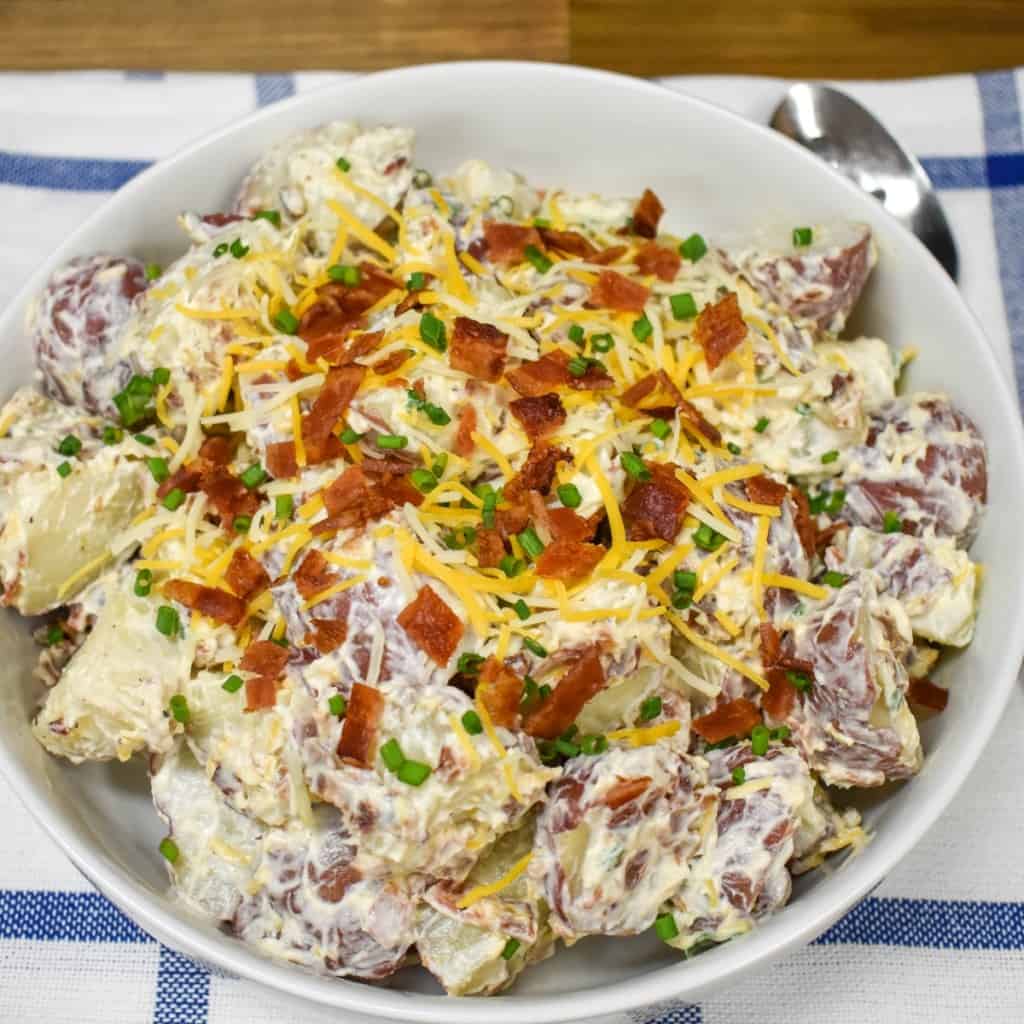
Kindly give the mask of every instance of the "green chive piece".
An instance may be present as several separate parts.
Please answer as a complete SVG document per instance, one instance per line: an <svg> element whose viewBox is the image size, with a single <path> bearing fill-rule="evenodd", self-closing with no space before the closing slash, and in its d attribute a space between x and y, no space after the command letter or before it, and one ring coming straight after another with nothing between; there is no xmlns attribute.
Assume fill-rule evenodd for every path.
<svg viewBox="0 0 1024 1024"><path fill-rule="evenodd" d="M848 576L836 571L827 571L822 578L822 582L828 586L839 589L848 581Z"/></svg>
<svg viewBox="0 0 1024 1024"><path fill-rule="evenodd" d="M562 738L558 738L554 743L555 750L559 753L568 758L572 758L579 755L581 748L576 744Z"/></svg>
<svg viewBox="0 0 1024 1024"><path fill-rule="evenodd" d="M145 446L154 446L156 442L152 436L142 433L133 435L133 438L136 442Z"/></svg>
<svg viewBox="0 0 1024 1024"><path fill-rule="evenodd" d="M281 226L281 215L279 211L273 209L265 210L261 209L255 213L252 219L257 220L266 220L279 229Z"/></svg>
<svg viewBox="0 0 1024 1024"><path fill-rule="evenodd" d="M522 637L523 646L537 657L544 658L548 656L548 650L538 641L531 637Z"/></svg>
<svg viewBox="0 0 1024 1024"><path fill-rule="evenodd" d="M809 677L803 673L790 670L786 672L786 680L800 692L805 692L811 688L811 681Z"/></svg>
<svg viewBox="0 0 1024 1024"><path fill-rule="evenodd" d="M769 730L764 726L759 724L752 729L751 736L751 747L752 753L756 756L764 756L768 750L770 735Z"/></svg>
<svg viewBox="0 0 1024 1024"><path fill-rule="evenodd" d="M770 421L767 417L760 417L755 424L753 429L759 434L763 434L769 425Z"/></svg>
<svg viewBox="0 0 1024 1024"><path fill-rule="evenodd" d="M143 597L149 596L152 585L152 571L148 569L142 569L137 572L134 583L134 592L136 596Z"/></svg>
<svg viewBox="0 0 1024 1024"><path fill-rule="evenodd" d="M251 490L256 488L266 480L268 475L261 465L257 464L253 464L241 473L240 478L245 487Z"/></svg>
<svg viewBox="0 0 1024 1024"><path fill-rule="evenodd" d="M471 735L480 735L483 731L483 725L481 720L476 711L470 710L464 713L461 718L461 722L466 732Z"/></svg>
<svg viewBox="0 0 1024 1024"><path fill-rule="evenodd" d="M793 229L792 236L792 240L794 247L805 247L811 245L813 238L813 230L809 227L799 227Z"/></svg>
<svg viewBox="0 0 1024 1024"><path fill-rule="evenodd" d="M73 435L69 434L61 440L56 449L59 454L67 456L74 456L78 454L82 446L82 441Z"/></svg>
<svg viewBox="0 0 1024 1024"><path fill-rule="evenodd" d="M235 674L231 674L222 684L222 689L229 693L236 693L243 685L243 681L241 677Z"/></svg>
<svg viewBox="0 0 1024 1024"><path fill-rule="evenodd" d="M578 488L572 483L559 485L556 490L557 495L563 506L572 509L578 508L582 502L582 497Z"/></svg>
<svg viewBox="0 0 1024 1024"><path fill-rule="evenodd" d="M290 335L295 335L299 327L299 320L289 309L282 309L277 313L272 322L283 334Z"/></svg>
<svg viewBox="0 0 1024 1024"><path fill-rule="evenodd" d="M432 403L427 402L422 405L422 410L433 424L437 426L444 426L451 422L451 417L444 409Z"/></svg>
<svg viewBox="0 0 1024 1024"><path fill-rule="evenodd" d="M232 525L235 532L240 533L247 533L251 526L251 516L241 515L235 517Z"/></svg>
<svg viewBox="0 0 1024 1024"><path fill-rule="evenodd" d="M673 574L673 582L678 589L694 591L697 586L697 575L694 571L676 570Z"/></svg>
<svg viewBox="0 0 1024 1024"><path fill-rule="evenodd" d="M732 780L735 785L741 785L745 782L746 778L745 770L744 766L740 765L732 770L731 776Z"/></svg>
<svg viewBox="0 0 1024 1024"><path fill-rule="evenodd" d="M289 494L280 494L275 497L275 519L282 520L290 519L293 515L294 503L293 495Z"/></svg>
<svg viewBox="0 0 1024 1024"><path fill-rule="evenodd" d="M682 242L679 248L681 255L692 262L697 262L707 253L707 246L703 237L699 234L694 233Z"/></svg>
<svg viewBox="0 0 1024 1024"><path fill-rule="evenodd" d="M494 528L495 524L495 515L497 500L497 496L492 490L483 496L482 519L485 527L490 528Z"/></svg>
<svg viewBox="0 0 1024 1024"><path fill-rule="evenodd" d="M445 352L447 347L446 330L443 322L432 314L428 312L422 315L419 325L419 333L422 340L438 352Z"/></svg>
<svg viewBox="0 0 1024 1024"><path fill-rule="evenodd" d="M185 696L181 694L174 694L169 701L169 708L174 719L181 724L187 724L190 719L190 711Z"/></svg>
<svg viewBox="0 0 1024 1024"><path fill-rule="evenodd" d="M132 376L125 390L132 396L147 398L152 396L155 391L155 385L151 378L135 374Z"/></svg>
<svg viewBox="0 0 1024 1024"><path fill-rule="evenodd" d="M160 843L158 847L160 853L169 863L173 864L177 862L180 856L180 852L178 847L174 840L169 837L165 837Z"/></svg>
<svg viewBox="0 0 1024 1024"><path fill-rule="evenodd" d="M394 738L390 738L380 748L380 756L388 769L392 772L397 772L405 760L399 744Z"/></svg>
<svg viewBox="0 0 1024 1024"><path fill-rule="evenodd" d="M821 462L824 464L829 464L835 462L839 457L839 452L836 450L832 450L821 455Z"/></svg>
<svg viewBox="0 0 1024 1024"><path fill-rule="evenodd" d="M533 226L540 228L549 229L551 228L551 222L549 219L540 217L535 217L532 222Z"/></svg>
<svg viewBox="0 0 1024 1024"><path fill-rule="evenodd" d="M677 590L672 597L672 603L673 607L680 610L684 610L692 605L693 597L693 592L688 590Z"/></svg>
<svg viewBox="0 0 1024 1024"><path fill-rule="evenodd" d="M65 638L65 634L64 630L60 624L54 623L48 627L45 637L45 642L47 646L54 646L62 642Z"/></svg>
<svg viewBox="0 0 1024 1024"><path fill-rule="evenodd" d="M437 485L437 480L433 473L426 469L419 468L412 471L410 478L411 483L420 491L425 494L433 490Z"/></svg>
<svg viewBox="0 0 1024 1024"><path fill-rule="evenodd" d="M512 607L520 621L525 621L530 618L531 614L530 608L522 598L519 598Z"/></svg>
<svg viewBox="0 0 1024 1024"><path fill-rule="evenodd" d="M230 254L236 259L240 259L247 255L250 250L250 247L244 244L240 238L236 238L230 245Z"/></svg>
<svg viewBox="0 0 1024 1024"><path fill-rule="evenodd" d="M417 292L425 289L426 285L426 276L424 272L416 271L411 274L407 280L406 285L407 292Z"/></svg>
<svg viewBox="0 0 1024 1024"><path fill-rule="evenodd" d="M828 491L822 491L812 497L808 496L808 504L809 510L812 514L817 515L821 513L824 509L829 496Z"/></svg>
<svg viewBox="0 0 1024 1024"><path fill-rule="evenodd" d="M184 502L186 498L185 492L180 488L174 488L166 494L162 500L162 505L167 509L173 511L180 507Z"/></svg>
<svg viewBox="0 0 1024 1024"><path fill-rule="evenodd" d="M161 265L156 263L148 263L144 269L144 275L147 281L151 282L157 280L162 274L163 270Z"/></svg>
<svg viewBox="0 0 1024 1024"><path fill-rule="evenodd" d="M647 341L653 333L653 327L649 319L645 313L632 323L632 332L637 341L643 343Z"/></svg>
<svg viewBox="0 0 1024 1024"><path fill-rule="evenodd" d="M327 268L327 273L331 280L342 283L347 286L354 287L360 284L362 279L362 273L359 267L350 265L344 265L336 264Z"/></svg>
<svg viewBox="0 0 1024 1024"><path fill-rule="evenodd" d="M477 674L485 659L481 655L467 652L460 655L457 664L457 671L462 674Z"/></svg>
<svg viewBox="0 0 1024 1024"><path fill-rule="evenodd" d="M152 381L159 387L166 386L170 381L171 372L169 368L165 367L157 367L152 374Z"/></svg>
<svg viewBox="0 0 1024 1024"><path fill-rule="evenodd" d="M518 534L518 539L524 550L531 558L536 559L543 553L545 546L532 526L528 526L527 528Z"/></svg>
<svg viewBox="0 0 1024 1024"><path fill-rule="evenodd" d="M408 444L408 438L403 435L399 435L377 434L375 442L379 448L393 450L404 449Z"/></svg>
<svg viewBox="0 0 1024 1024"><path fill-rule="evenodd" d="M507 961L514 956L519 949L521 944L519 940L510 937L506 943L501 953L501 958Z"/></svg>
<svg viewBox="0 0 1024 1024"><path fill-rule="evenodd" d="M842 489L838 489L831 494L825 508L828 515L834 518L841 510L845 502L846 492Z"/></svg>
<svg viewBox="0 0 1024 1024"><path fill-rule="evenodd" d="M105 445L112 445L120 442L123 437L123 431L116 427L108 425L104 427L102 434L102 440Z"/></svg>
<svg viewBox="0 0 1024 1024"><path fill-rule="evenodd" d="M127 427L131 427L145 420L149 415L149 410L144 396L140 396L130 393L127 388L114 396L113 400L119 414L122 424Z"/></svg>
<svg viewBox="0 0 1024 1024"><path fill-rule="evenodd" d="M61 478L66 478L72 473L72 465L65 460L56 467L56 471Z"/></svg>
<svg viewBox="0 0 1024 1024"><path fill-rule="evenodd" d="M227 253L229 249L228 243L220 243L213 249L213 258L219 258Z"/></svg>
<svg viewBox="0 0 1024 1024"><path fill-rule="evenodd" d="M697 306L692 293L686 292L674 294L670 298L670 304L674 319L678 321L687 320L696 317L698 311Z"/></svg>
<svg viewBox="0 0 1024 1024"><path fill-rule="evenodd" d="M513 578L525 570L525 565L522 560L516 558L512 555L505 555L500 559L498 567L508 578Z"/></svg>
<svg viewBox="0 0 1024 1024"><path fill-rule="evenodd" d="M615 338L609 333L603 333L601 334L593 335L591 339L591 346L593 350L599 353L607 353L615 346Z"/></svg>
<svg viewBox="0 0 1024 1024"><path fill-rule="evenodd" d="M734 455L740 455L742 451L741 447L733 442L728 442L726 446L728 451Z"/></svg>
<svg viewBox="0 0 1024 1024"><path fill-rule="evenodd" d="M542 701L547 699L551 695L552 691L551 685L543 684L538 689L538 698Z"/></svg>
<svg viewBox="0 0 1024 1024"><path fill-rule="evenodd" d="M883 532L888 533L895 533L902 532L903 522L896 511L889 510L884 513L883 520Z"/></svg>
<svg viewBox="0 0 1024 1024"><path fill-rule="evenodd" d="M357 432L351 428L346 428L340 436L341 441L347 445L357 444L363 437L364 435Z"/></svg>
<svg viewBox="0 0 1024 1024"><path fill-rule="evenodd" d="M655 931L658 938L666 942L677 937L679 933L674 917L671 913L666 913L658 916L655 922Z"/></svg>
<svg viewBox="0 0 1024 1024"><path fill-rule="evenodd" d="M153 478L157 483L161 483L168 479L170 473L167 460L161 457L152 457L145 460Z"/></svg>
<svg viewBox="0 0 1024 1024"><path fill-rule="evenodd" d="M347 703L344 697L339 694L334 694L328 700L328 707L330 714L336 717L340 717L345 714L347 707Z"/></svg>
<svg viewBox="0 0 1024 1024"><path fill-rule="evenodd" d="M726 538L706 524L703 524L694 532L693 537L695 544L702 549L710 552L718 549Z"/></svg>
<svg viewBox="0 0 1024 1024"><path fill-rule="evenodd" d="M571 324L568 330L568 339L579 346L585 345L585 332L583 327L578 324Z"/></svg>
<svg viewBox="0 0 1024 1024"><path fill-rule="evenodd" d="M790 730L788 726L784 725L776 728L771 731L771 738L774 740L781 741L787 739L790 735Z"/></svg>
<svg viewBox="0 0 1024 1024"><path fill-rule="evenodd" d="M415 171L412 178L412 184L418 189L428 188L432 185L433 181L432 173L422 168Z"/></svg>
<svg viewBox="0 0 1024 1024"><path fill-rule="evenodd" d="M176 609L170 606L163 605L158 608L156 616L156 627L159 632L165 636L172 637L176 636L180 628L180 624L179 615Z"/></svg>
<svg viewBox="0 0 1024 1024"><path fill-rule="evenodd" d="M661 696L655 696L645 699L641 704L639 714L639 720L642 722L647 722L657 717L662 713L663 703Z"/></svg>
<svg viewBox="0 0 1024 1024"><path fill-rule="evenodd" d="M642 459L632 452L625 451L620 453L620 462L623 468L630 477L640 482L651 480L651 473L644 464Z"/></svg>
<svg viewBox="0 0 1024 1024"><path fill-rule="evenodd" d="M583 754L591 756L601 753L607 749L608 743L607 739L602 735L586 735L580 739L580 749Z"/></svg>
<svg viewBox="0 0 1024 1024"><path fill-rule="evenodd" d="M437 456L431 466L430 471L439 481L443 475L448 464L448 452L440 452Z"/></svg>
<svg viewBox="0 0 1024 1024"><path fill-rule="evenodd" d="M553 264L549 258L534 245L527 245L524 250L524 254L527 259L539 273L544 274L550 270Z"/></svg>
<svg viewBox="0 0 1024 1024"><path fill-rule="evenodd" d="M336 167L343 172L348 172L351 168L351 163L344 157L342 156L336 159Z"/></svg>
<svg viewBox="0 0 1024 1024"><path fill-rule="evenodd" d="M422 784L429 776L432 770L429 766L423 763L412 760L405 760L397 770L396 774L399 780L409 785L418 786Z"/></svg>
<svg viewBox="0 0 1024 1024"><path fill-rule="evenodd" d="M580 378L585 375L590 365L587 359L579 356L575 356L570 358L566 366L570 374L575 377Z"/></svg>
<svg viewBox="0 0 1024 1024"><path fill-rule="evenodd" d="M650 428L652 433L660 440L665 440L669 435L671 431L671 427L667 421L657 418L651 421Z"/></svg>

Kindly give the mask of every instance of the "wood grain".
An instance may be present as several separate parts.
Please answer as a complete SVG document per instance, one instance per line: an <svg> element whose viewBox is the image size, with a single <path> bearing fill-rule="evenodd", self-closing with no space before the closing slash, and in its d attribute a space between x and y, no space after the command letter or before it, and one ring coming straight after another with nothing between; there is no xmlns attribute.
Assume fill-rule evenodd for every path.
<svg viewBox="0 0 1024 1024"><path fill-rule="evenodd" d="M104 68L218 70L369 69L438 60L505 57L574 62L644 75L699 73L751 73L812 77L893 77L1024 65L1024 0L716 0L715 4L645 0L348 0L0 0L0 69Z"/></svg>

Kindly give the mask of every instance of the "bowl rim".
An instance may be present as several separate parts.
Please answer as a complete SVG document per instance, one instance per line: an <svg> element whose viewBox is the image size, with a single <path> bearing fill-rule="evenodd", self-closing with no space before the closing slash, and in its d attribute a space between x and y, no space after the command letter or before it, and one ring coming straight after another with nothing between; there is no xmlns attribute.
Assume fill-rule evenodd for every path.
<svg viewBox="0 0 1024 1024"><path fill-rule="evenodd" d="M815 938L878 884L935 823L962 786L1003 713L1024 655L1024 631L1015 631L994 658L998 663L970 733L961 739L947 772L921 796L883 843L872 843L861 855L846 862L820 891L808 894L737 941L726 943L691 961L659 967L604 985L557 994L455 998L379 987L345 979L324 978L269 959L235 939L206 933L169 909L164 900L75 833L45 794L45 783L33 777L0 742L0 770L36 820L85 876L140 926L171 947L237 975L300 998L354 1012L407 1021L478 1024L481 1011L501 1023L569 1021L690 1000L727 979L753 969ZM848 194L851 211L870 208L871 198L800 146L766 127L720 106L652 81L595 69L533 61L458 61L406 66L352 77L307 91L219 127L151 165L109 197L33 272L0 316L0 334L7 330L55 267L75 253L81 237L109 216L107 209L127 195L146 190L173 166L213 143L334 95L341 106L348 92L403 78L420 85L449 75L526 75L556 83L568 79L626 90L698 109L755 136L759 143L828 176ZM1000 416L1012 425L999 445L1024 480L1024 433L1015 397L988 338L956 287L921 242L899 225L894 225L943 280L941 286L971 329L971 338L994 383ZM1024 579L1016 584L1014 608L1024 607Z"/></svg>

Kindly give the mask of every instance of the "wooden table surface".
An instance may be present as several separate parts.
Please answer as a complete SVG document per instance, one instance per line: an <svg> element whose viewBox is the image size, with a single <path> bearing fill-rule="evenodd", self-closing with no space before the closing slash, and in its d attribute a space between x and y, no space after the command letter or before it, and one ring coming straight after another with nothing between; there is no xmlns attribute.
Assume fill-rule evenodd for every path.
<svg viewBox="0 0 1024 1024"><path fill-rule="evenodd" d="M0 69L115 68L218 70L367 69L456 58L521 58L571 62L645 75L696 73L753 73L811 77L889 77L988 69L1024 64L1024 0L717 0L710 4L648 0L413 0L303 0L0 0Z"/></svg>

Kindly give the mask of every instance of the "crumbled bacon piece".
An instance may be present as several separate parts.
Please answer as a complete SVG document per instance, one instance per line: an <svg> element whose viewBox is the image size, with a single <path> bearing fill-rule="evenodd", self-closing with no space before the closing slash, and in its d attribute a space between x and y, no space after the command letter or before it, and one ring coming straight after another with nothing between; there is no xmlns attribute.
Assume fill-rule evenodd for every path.
<svg viewBox="0 0 1024 1024"><path fill-rule="evenodd" d="M652 782L650 777L643 776L641 777L619 779L608 791L605 795L603 802L608 808L615 809L635 799L644 793Z"/></svg>
<svg viewBox="0 0 1024 1024"><path fill-rule="evenodd" d="M272 707L276 699L276 682L283 672L288 660L288 650L271 641L254 641L247 647L239 667L245 672L254 674L255 678L246 680L247 711L254 711L263 708Z"/></svg>
<svg viewBox="0 0 1024 1024"><path fill-rule="evenodd" d="M267 445L266 468L275 479L288 479L296 476L299 469L296 458L294 441L287 441ZM335 434L329 433L321 437L315 437L304 441L307 466L318 465L340 457L344 451L343 445Z"/></svg>
<svg viewBox="0 0 1024 1024"><path fill-rule="evenodd" d="M312 618L313 629L306 636L306 642L312 644L320 654L329 654L338 648L344 643L347 636L347 624L343 621L332 619Z"/></svg>
<svg viewBox="0 0 1024 1024"><path fill-rule="evenodd" d="M765 713L771 720L778 721L785 720L796 702L797 690L786 678L785 670L777 667L765 668L765 675L769 683L769 688L762 698L762 707Z"/></svg>
<svg viewBox="0 0 1024 1024"><path fill-rule="evenodd" d="M666 282L672 282L678 273L681 265L681 257L676 250L650 242L640 248L635 257L635 262L639 271L644 274L651 274Z"/></svg>
<svg viewBox="0 0 1024 1024"><path fill-rule="evenodd" d="M507 223L485 221L483 226L487 257L493 263L517 264L524 261L526 248L532 245L542 250L543 243L537 228Z"/></svg>
<svg viewBox="0 0 1024 1024"><path fill-rule="evenodd" d="M255 514L260 504L260 498L255 492L251 491L236 477L223 467L213 467L209 472L204 474L199 488L206 494L209 504L220 516L225 525L230 526L235 516Z"/></svg>
<svg viewBox="0 0 1024 1024"><path fill-rule="evenodd" d="M625 405L631 408L637 408L642 401L651 395L657 390L659 383L658 374L652 373L641 378L628 388L622 395L620 400Z"/></svg>
<svg viewBox="0 0 1024 1024"><path fill-rule="evenodd" d="M459 409L456 432L452 444L452 448L455 454L466 457L473 452L475 445L472 435L476 431L477 421L475 408L471 403L467 402Z"/></svg>
<svg viewBox="0 0 1024 1024"><path fill-rule="evenodd" d="M538 577L558 579L570 585L588 577L607 552L599 545L561 538L548 545L536 561L535 570Z"/></svg>
<svg viewBox="0 0 1024 1024"><path fill-rule="evenodd" d="M276 701L277 685L276 679L263 676L258 676L245 681L246 699L245 712L251 712L273 707Z"/></svg>
<svg viewBox="0 0 1024 1024"><path fill-rule="evenodd" d="M558 462L572 462L572 454L568 449L556 447L545 441L535 442L517 475L503 488L503 495L508 502L515 503L525 499L530 492L535 491L545 496L550 492L554 479Z"/></svg>
<svg viewBox="0 0 1024 1024"><path fill-rule="evenodd" d="M713 371L746 337L747 327L743 319L736 293L730 292L716 303L706 305L698 314L694 332L695 341L703 348L708 369Z"/></svg>
<svg viewBox="0 0 1024 1024"><path fill-rule="evenodd" d="M322 552L317 549L312 549L305 557L293 576L294 583L301 596L306 600L325 590L338 581L338 575L330 568L330 564Z"/></svg>
<svg viewBox="0 0 1024 1024"><path fill-rule="evenodd" d="M691 729L709 743L716 743L731 737L741 738L747 736L760 721L760 715L757 708L751 701L741 697L718 705L714 710L693 720Z"/></svg>
<svg viewBox="0 0 1024 1024"><path fill-rule="evenodd" d="M816 551L817 543L817 528L815 520L811 513L808 499L806 494L796 486L792 486L789 491L794 507L794 525L805 553L809 558L813 557Z"/></svg>
<svg viewBox="0 0 1024 1024"><path fill-rule="evenodd" d="M744 485L748 500L755 503L770 506L781 507L788 490L787 485L774 481L763 473L745 480Z"/></svg>
<svg viewBox="0 0 1024 1024"><path fill-rule="evenodd" d="M917 678L910 681L907 693L907 700L913 705L933 711L940 712L944 710L948 702L948 691L934 684L926 678Z"/></svg>
<svg viewBox="0 0 1024 1024"><path fill-rule="evenodd" d="M423 273L423 288L408 289L407 295L399 302L395 309L395 317L399 316L410 309L423 309L422 305L420 301L420 292L427 289L433 280L433 275Z"/></svg>
<svg viewBox="0 0 1024 1024"><path fill-rule="evenodd" d="M381 342L384 336L384 331L364 332L354 335L348 331L320 335L308 344L306 358L311 363L315 363L322 358L330 365L339 367L348 365L373 351ZM363 321L356 321L352 325L353 330Z"/></svg>
<svg viewBox="0 0 1024 1024"><path fill-rule="evenodd" d="M781 651L781 639L778 631L771 622L761 622L758 627L762 661L766 668L776 663Z"/></svg>
<svg viewBox="0 0 1024 1024"><path fill-rule="evenodd" d="M687 400L679 397L677 404L682 420L689 425L700 435L715 445L721 441L721 432L704 417L697 407Z"/></svg>
<svg viewBox="0 0 1024 1024"><path fill-rule="evenodd" d="M397 621L418 647L440 666L446 665L456 649L464 631L463 624L443 599L438 596L429 586L423 585L415 598L399 615Z"/></svg>
<svg viewBox="0 0 1024 1024"><path fill-rule="evenodd" d="M605 687L605 676L597 646L592 646L583 652L562 677L550 695L527 714L524 724L525 731L532 736L547 739L555 739L573 725L585 704Z"/></svg>
<svg viewBox="0 0 1024 1024"><path fill-rule="evenodd" d="M259 561L243 548L239 548L234 553L225 573L225 578L230 587L241 599L248 601L270 585L270 577Z"/></svg>
<svg viewBox="0 0 1024 1024"><path fill-rule="evenodd" d="M300 321L298 333L308 343L324 335L343 333L351 330L358 318L390 292L400 288L399 284L374 263L364 261L359 264L360 274L360 284L350 286L335 281L318 289L317 300L303 315Z"/></svg>
<svg viewBox="0 0 1024 1024"><path fill-rule="evenodd" d="M689 492L676 478L671 465L651 464L647 467L652 474L651 480L638 483L630 492L622 506L622 512L627 528L628 538L632 541L660 539L670 543L674 540L682 526L689 500Z"/></svg>
<svg viewBox="0 0 1024 1024"><path fill-rule="evenodd" d="M578 232L570 230L559 230L548 228L541 228L539 232L544 244L551 248L567 254L581 257L587 259L597 253L597 248L584 236Z"/></svg>
<svg viewBox="0 0 1024 1024"><path fill-rule="evenodd" d="M337 749L337 756L362 768L372 768L379 724L384 708L384 698L379 690L358 682L353 684Z"/></svg>
<svg viewBox="0 0 1024 1024"><path fill-rule="evenodd" d="M520 703L523 694L524 680L500 661L493 657L485 662L481 669L476 695L486 709L495 725L511 729L518 729L520 714Z"/></svg>
<svg viewBox="0 0 1024 1024"><path fill-rule="evenodd" d="M495 523L498 534L503 540L507 540L512 536L524 530L529 523L530 514L524 504L514 504L508 507L497 509L495 515Z"/></svg>
<svg viewBox="0 0 1024 1024"><path fill-rule="evenodd" d="M537 360L527 361L507 372L506 379L517 393L525 397L537 397L549 393L555 388L570 386L571 376L567 368L568 358L564 353L549 352Z"/></svg>
<svg viewBox="0 0 1024 1024"><path fill-rule="evenodd" d="M628 246L618 245L609 247L589 257L589 262L602 265L610 264L615 262L627 252Z"/></svg>
<svg viewBox="0 0 1024 1024"><path fill-rule="evenodd" d="M542 531L553 540L590 541L595 532L602 513L596 513L593 517L585 518L579 515L572 509L564 507L548 507L542 495L536 491L531 491L529 495L530 508L534 518Z"/></svg>
<svg viewBox="0 0 1024 1024"><path fill-rule="evenodd" d="M501 536L496 529L478 528L476 535L476 553L478 562L481 567L488 568L497 567L505 553L504 544Z"/></svg>
<svg viewBox="0 0 1024 1024"><path fill-rule="evenodd" d="M406 503L417 505L423 501L423 495L403 477L398 477L385 473L378 477L371 477L365 469L370 460L365 460L363 464L350 467L330 484L322 493L329 516L335 528L349 528L362 526L371 521L382 517L392 510Z"/></svg>
<svg viewBox="0 0 1024 1024"><path fill-rule="evenodd" d="M365 377L366 369L359 365L350 365L331 369L309 412L302 420L303 442L311 441L329 436L341 420Z"/></svg>
<svg viewBox="0 0 1024 1024"><path fill-rule="evenodd" d="M409 349L399 349L382 358L370 365L374 372L381 376L386 376L396 371L413 355L413 351Z"/></svg>
<svg viewBox="0 0 1024 1024"><path fill-rule="evenodd" d="M634 210L632 221L633 232L639 236L652 239L656 237L659 223L664 211L663 205L655 193L648 188L643 193Z"/></svg>
<svg viewBox="0 0 1024 1024"><path fill-rule="evenodd" d="M529 438L533 441L546 436L557 430L566 420L566 411L559 397L553 393L534 397L524 397L509 402L509 409L520 423Z"/></svg>
<svg viewBox="0 0 1024 1024"><path fill-rule="evenodd" d="M642 313L650 294L648 288L613 270L602 270L597 281L591 288L588 303L595 307L620 311Z"/></svg>
<svg viewBox="0 0 1024 1024"><path fill-rule="evenodd" d="M246 607L245 602L238 597L221 589L179 579L172 579L165 584L164 593L173 600L218 622L236 627L245 616Z"/></svg>
<svg viewBox="0 0 1024 1024"><path fill-rule="evenodd" d="M201 445L198 454L198 459L211 466L226 466L231 462L237 447L237 438L230 435L211 435L206 438Z"/></svg>
<svg viewBox="0 0 1024 1024"><path fill-rule="evenodd" d="M467 317L458 316L455 320L449 350L449 360L452 367L479 379L494 383L500 379L504 371L508 341L508 335L492 325L478 322Z"/></svg>
<svg viewBox="0 0 1024 1024"><path fill-rule="evenodd" d="M179 489L185 493L192 493L200 489L203 473L202 464L197 460L181 467L169 476L157 489L157 497L161 499L173 490Z"/></svg>

